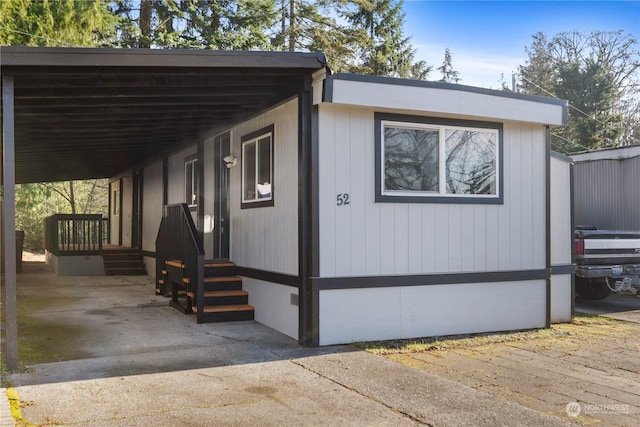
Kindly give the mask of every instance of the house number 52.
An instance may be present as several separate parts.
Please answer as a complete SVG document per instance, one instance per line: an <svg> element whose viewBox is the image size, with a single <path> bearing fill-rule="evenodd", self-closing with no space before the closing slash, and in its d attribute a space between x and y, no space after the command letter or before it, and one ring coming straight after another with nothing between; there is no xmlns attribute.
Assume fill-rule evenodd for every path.
<svg viewBox="0 0 640 427"><path fill-rule="evenodd" d="M350 197L348 193L341 193L337 194L337 206L342 206L351 204L350 203Z"/></svg>

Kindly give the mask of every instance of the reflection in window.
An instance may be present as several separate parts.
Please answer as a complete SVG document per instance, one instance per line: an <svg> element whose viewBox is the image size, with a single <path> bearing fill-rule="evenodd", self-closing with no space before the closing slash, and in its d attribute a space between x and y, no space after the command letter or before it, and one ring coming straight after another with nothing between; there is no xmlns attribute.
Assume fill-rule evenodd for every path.
<svg viewBox="0 0 640 427"><path fill-rule="evenodd" d="M446 171L447 193L454 194L496 194L496 132L445 129L446 147Z"/></svg>
<svg viewBox="0 0 640 427"><path fill-rule="evenodd" d="M269 206L273 205L273 125L262 130L246 136L242 138L242 201L243 207Z"/></svg>
<svg viewBox="0 0 640 427"><path fill-rule="evenodd" d="M381 120L381 128L380 155L381 179L380 192L382 196L410 197L457 196L477 196L491 198L498 198L498 158L499 128L477 128L444 124L416 123Z"/></svg>
<svg viewBox="0 0 640 427"><path fill-rule="evenodd" d="M384 142L385 190L398 191L438 191L438 130L424 129L416 129L401 127L390 127L385 127Z"/></svg>

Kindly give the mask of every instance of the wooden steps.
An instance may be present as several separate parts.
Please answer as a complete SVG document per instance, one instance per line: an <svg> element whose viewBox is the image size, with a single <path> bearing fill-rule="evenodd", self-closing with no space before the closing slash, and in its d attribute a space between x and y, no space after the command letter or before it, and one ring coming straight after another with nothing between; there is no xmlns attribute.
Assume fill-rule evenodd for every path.
<svg viewBox="0 0 640 427"><path fill-rule="evenodd" d="M198 314L196 290L191 278L187 276L184 263L180 260L167 260L162 271L164 277L158 281L160 287L167 290L167 284L171 285L171 290L176 290L177 295L172 297L171 306L187 314L195 313L199 323L221 322L230 321L253 320L255 308L248 304L249 293L242 289L242 278L236 275L235 263L229 262L216 262L208 261L204 263L204 277L203 281L204 287L202 306L202 312Z"/></svg>
<svg viewBox="0 0 640 427"><path fill-rule="evenodd" d="M138 249L134 248L119 248L115 249L104 249L102 254L103 258L105 273L107 275L146 275L146 270L142 258L142 256Z"/></svg>

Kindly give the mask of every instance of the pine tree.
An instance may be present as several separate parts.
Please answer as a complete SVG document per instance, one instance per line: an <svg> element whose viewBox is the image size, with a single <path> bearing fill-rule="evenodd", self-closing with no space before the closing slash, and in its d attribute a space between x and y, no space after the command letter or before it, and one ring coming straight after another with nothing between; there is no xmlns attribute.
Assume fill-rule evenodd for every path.
<svg viewBox="0 0 640 427"><path fill-rule="evenodd" d="M40 1L26 0L1 0L0 5L0 45L6 45L87 47L91 46L109 46L115 42L115 32L116 18L109 10L106 0L83 1L63 0L44 0Z"/></svg>
<svg viewBox="0 0 640 427"><path fill-rule="evenodd" d="M442 77L440 81L443 82L454 83L458 84L461 80L459 76L459 72L454 70L452 64L452 57L449 48L445 48L445 53L444 60L442 64L438 69L441 73Z"/></svg>
<svg viewBox="0 0 640 427"><path fill-rule="evenodd" d="M351 1L341 0L338 12L355 30L361 30L365 36L361 43L360 53L358 62L352 65L350 71L361 73L406 78L421 76L426 76L430 70L423 61L415 62L415 52L409 38L404 35L403 28L405 15L402 10L403 1L393 0L357 0Z"/></svg>

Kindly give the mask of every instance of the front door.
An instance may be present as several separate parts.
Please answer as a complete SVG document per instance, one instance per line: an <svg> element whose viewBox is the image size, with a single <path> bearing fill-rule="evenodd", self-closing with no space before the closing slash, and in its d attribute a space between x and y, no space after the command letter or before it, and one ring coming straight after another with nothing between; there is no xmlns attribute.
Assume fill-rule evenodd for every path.
<svg viewBox="0 0 640 427"><path fill-rule="evenodd" d="M214 161L215 189L214 200L214 258L218 259L222 258L229 259L229 235L230 229L229 214L229 203L228 199L229 189L229 169L226 162L230 162L229 158L230 154L230 133L228 132L215 138L214 143Z"/></svg>

